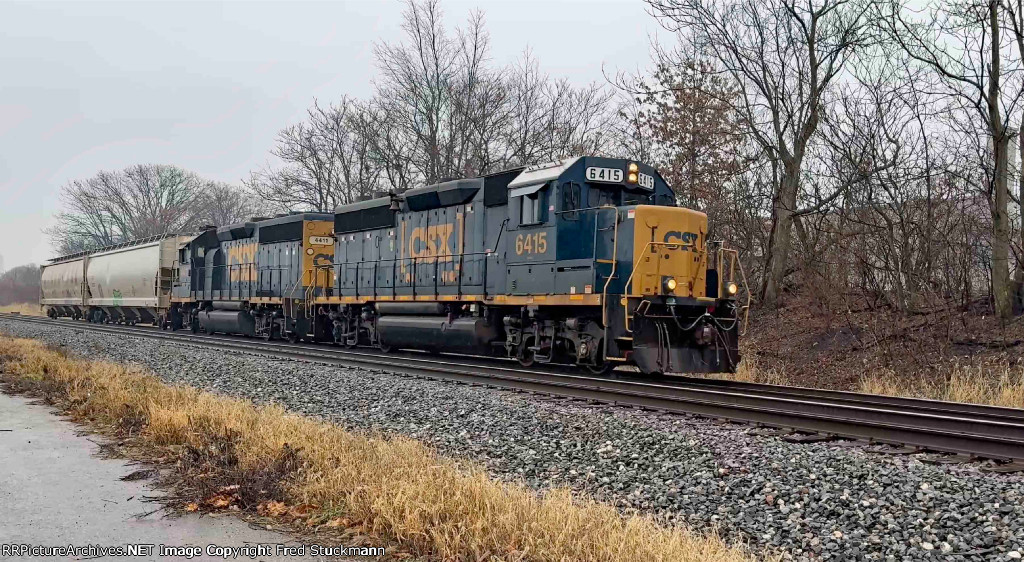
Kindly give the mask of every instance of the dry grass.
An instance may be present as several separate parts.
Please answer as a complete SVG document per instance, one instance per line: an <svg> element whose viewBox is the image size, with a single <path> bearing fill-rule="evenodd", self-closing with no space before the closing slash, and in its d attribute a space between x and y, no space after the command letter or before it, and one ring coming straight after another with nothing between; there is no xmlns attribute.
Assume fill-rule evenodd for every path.
<svg viewBox="0 0 1024 562"><path fill-rule="evenodd" d="M14 303L7 305L0 305L0 313L17 313L28 316L45 316L45 313L40 305L32 303Z"/></svg>
<svg viewBox="0 0 1024 562"><path fill-rule="evenodd" d="M767 365L752 354L742 359L735 373L691 374L685 376L720 379L761 384L782 385L791 384L785 373L779 369Z"/></svg>
<svg viewBox="0 0 1024 562"><path fill-rule="evenodd" d="M411 553L449 560L586 561L739 561L752 559L743 549L728 546L715 536L696 535L678 527L666 527L647 517L624 516L611 507L559 491L540 496L520 485L493 481L479 468L453 463L415 441L401 437L387 439L351 433L338 426L289 413L279 406L264 406L202 392L189 387L164 385L152 376L131 367L69 358L34 341L0 337L0 366L14 384L33 387L70 414L97 427L115 428L122 438L149 446L157 454L170 455L181 474L180 484L195 495L191 509L210 504L209 495L230 490L228 500L246 511L278 512L279 501L302 510L310 525L344 526Z"/></svg>
<svg viewBox="0 0 1024 562"><path fill-rule="evenodd" d="M997 367L982 365L968 366L954 365L947 377L935 381L923 380L908 381L890 372L874 372L861 378L858 390L867 393L926 398L947 401L973 403L1018 408L1024 408L1024 367L1012 367L1004 365Z"/></svg>

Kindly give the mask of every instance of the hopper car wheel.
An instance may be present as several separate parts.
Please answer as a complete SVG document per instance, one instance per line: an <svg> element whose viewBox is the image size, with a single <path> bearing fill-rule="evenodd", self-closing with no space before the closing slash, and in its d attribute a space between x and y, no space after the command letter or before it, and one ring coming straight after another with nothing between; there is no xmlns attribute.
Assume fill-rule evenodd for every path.
<svg viewBox="0 0 1024 562"><path fill-rule="evenodd" d="M378 349L384 353L390 353L395 350L392 346L384 343L378 343Z"/></svg>

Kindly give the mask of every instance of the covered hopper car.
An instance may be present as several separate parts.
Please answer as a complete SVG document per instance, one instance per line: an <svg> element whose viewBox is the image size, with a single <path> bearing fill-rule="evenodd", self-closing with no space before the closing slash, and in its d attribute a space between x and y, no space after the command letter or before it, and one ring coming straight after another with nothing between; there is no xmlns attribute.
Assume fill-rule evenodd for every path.
<svg viewBox="0 0 1024 562"><path fill-rule="evenodd" d="M193 237L183 235L169 234L56 258L41 269L40 303L46 307L48 316L82 318L91 322L135 324L139 322L159 323L170 306L171 288L178 252Z"/></svg>

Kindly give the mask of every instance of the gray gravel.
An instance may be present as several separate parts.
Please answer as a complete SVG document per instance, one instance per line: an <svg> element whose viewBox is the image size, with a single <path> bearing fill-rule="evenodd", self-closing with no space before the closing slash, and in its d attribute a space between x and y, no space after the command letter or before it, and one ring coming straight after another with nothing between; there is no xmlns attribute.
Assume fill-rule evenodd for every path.
<svg viewBox="0 0 1024 562"><path fill-rule="evenodd" d="M748 427L689 417L602 406L399 376L378 371L209 351L192 345L159 343L141 338L90 333L81 325L42 326L0 319L0 332L40 339L83 356L146 365L168 382L179 382L249 399L276 401L296 411L328 418L353 429L404 434L432 445L445 454L477 461L501 479L520 479L537 490L563 484L624 508L646 512L705 531L714 529L726 539L747 542L754 548L777 548L791 560L1015 560L1024 550L1024 476L984 473L971 465L929 466L914 456L871 455L861 447L833 443L795 444L752 434Z"/></svg>

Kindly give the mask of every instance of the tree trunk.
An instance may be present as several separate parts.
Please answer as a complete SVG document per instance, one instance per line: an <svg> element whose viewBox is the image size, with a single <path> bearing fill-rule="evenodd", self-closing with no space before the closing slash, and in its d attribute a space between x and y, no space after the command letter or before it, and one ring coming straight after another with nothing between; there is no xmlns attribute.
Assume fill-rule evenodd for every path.
<svg viewBox="0 0 1024 562"><path fill-rule="evenodd" d="M1018 145L1019 149L1017 166L1018 198L1020 216L1024 218L1024 122L1021 122L1021 128L1018 132ZM1024 260L1018 259L1016 264L1014 280L1018 284L1024 283ZM1020 230L1021 248L1024 249L1024 225Z"/></svg>
<svg viewBox="0 0 1024 562"><path fill-rule="evenodd" d="M780 298L781 288L785 276L792 237L793 215L795 210L799 183L799 175L800 163L795 159L786 159L783 164L783 171L780 188L773 205L773 221L769 243L761 301L764 306L771 308L778 306Z"/></svg>
<svg viewBox="0 0 1024 562"><path fill-rule="evenodd" d="M995 168L991 213L992 217L992 272L991 270L993 297L996 315L1003 320L1012 317L1012 300L1009 267L1009 234L1007 166L1008 162L1009 140L1007 135L1001 134L993 140Z"/></svg>
<svg viewBox="0 0 1024 562"><path fill-rule="evenodd" d="M1006 129L1002 122L999 103L1000 91L1000 28L998 18L998 1L989 0L989 19L991 38L991 60L990 64L987 103L994 162L993 192L991 199L992 231L992 251L991 270L993 299L996 316L1004 320L1010 318L1013 312L1010 286L1009 257L1008 178L1008 163L1009 137Z"/></svg>

